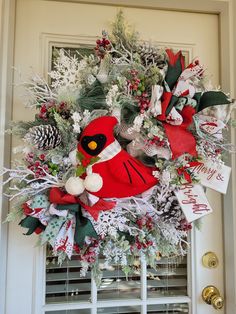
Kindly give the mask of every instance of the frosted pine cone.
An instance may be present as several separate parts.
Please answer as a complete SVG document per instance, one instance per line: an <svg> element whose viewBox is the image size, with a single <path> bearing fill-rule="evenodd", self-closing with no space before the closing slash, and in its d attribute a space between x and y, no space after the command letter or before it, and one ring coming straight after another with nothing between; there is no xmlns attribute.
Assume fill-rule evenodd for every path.
<svg viewBox="0 0 236 314"><path fill-rule="evenodd" d="M181 223L184 219L184 216L181 208L175 195L173 191L166 191L164 192L160 189L157 193L157 201L156 205L157 209L157 214L164 222L168 222L172 223L176 225L176 227L180 227Z"/></svg>
<svg viewBox="0 0 236 314"><path fill-rule="evenodd" d="M165 67L166 63L166 54L162 51L159 49L155 47L150 45L150 44L145 43L143 44L138 45L135 52L138 53L141 59L142 63L146 66L153 64L157 66L158 68L162 69Z"/></svg>
<svg viewBox="0 0 236 314"><path fill-rule="evenodd" d="M40 126L35 126L29 129L28 133L25 135L25 139L27 142L35 147L40 150L48 150L53 149L58 146L61 142L61 135L60 135L58 130L55 126L49 125L38 125Z"/></svg>

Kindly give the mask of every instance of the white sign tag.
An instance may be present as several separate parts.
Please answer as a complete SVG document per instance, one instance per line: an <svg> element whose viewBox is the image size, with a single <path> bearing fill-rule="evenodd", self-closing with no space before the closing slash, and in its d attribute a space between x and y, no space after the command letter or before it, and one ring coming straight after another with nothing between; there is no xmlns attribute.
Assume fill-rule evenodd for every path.
<svg viewBox="0 0 236 314"><path fill-rule="evenodd" d="M175 192L176 196L184 214L188 222L191 222L204 216L212 212L212 209L207 199L203 189L201 185L197 184L196 185L192 184L186 184L181 187L179 191Z"/></svg>
<svg viewBox="0 0 236 314"><path fill-rule="evenodd" d="M212 161L208 161L202 164L191 168L191 170L200 181L200 183L204 186L208 187L217 191L221 193L226 194L227 189L229 180L230 178L231 168L227 166L219 164L217 165L211 162Z"/></svg>
<svg viewBox="0 0 236 314"><path fill-rule="evenodd" d="M199 127L204 131L212 135L220 140L223 138L222 133L222 131L225 127L225 123L222 121L214 117L202 115L199 115Z"/></svg>

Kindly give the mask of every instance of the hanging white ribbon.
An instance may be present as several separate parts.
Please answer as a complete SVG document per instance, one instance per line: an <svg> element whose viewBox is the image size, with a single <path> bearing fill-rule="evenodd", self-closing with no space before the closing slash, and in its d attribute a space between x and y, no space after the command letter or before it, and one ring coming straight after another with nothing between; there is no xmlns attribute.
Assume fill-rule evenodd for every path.
<svg viewBox="0 0 236 314"><path fill-rule="evenodd" d="M159 85L153 85L152 88L152 93L151 98L150 105L149 109L150 111L153 115L155 117L161 114L162 112L161 101L161 97L163 93L163 87Z"/></svg>

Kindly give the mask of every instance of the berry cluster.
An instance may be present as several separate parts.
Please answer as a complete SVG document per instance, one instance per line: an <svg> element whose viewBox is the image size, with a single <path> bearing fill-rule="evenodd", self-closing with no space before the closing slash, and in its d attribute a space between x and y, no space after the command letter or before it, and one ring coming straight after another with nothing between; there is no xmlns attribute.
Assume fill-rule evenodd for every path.
<svg viewBox="0 0 236 314"><path fill-rule="evenodd" d="M81 250L81 248L76 244L74 245L74 249L77 254L79 254L79 257L78 257L80 261L84 261L88 263L94 263L96 260L97 255L98 241L93 239L91 239L91 243L90 244L86 249L87 250Z"/></svg>
<svg viewBox="0 0 236 314"><path fill-rule="evenodd" d="M34 153L30 152L31 153L28 153L25 159L28 164L28 166L27 168L33 172L36 179L37 178L43 177L49 172L49 168L46 162L46 158L45 154L42 154L38 156L37 157Z"/></svg>
<svg viewBox="0 0 236 314"><path fill-rule="evenodd" d="M57 104L53 101L48 101L50 102L43 103L40 108L39 114L36 116L40 119L42 119L46 121L56 112L62 116L62 118L67 119L70 117L70 112L66 103L64 102Z"/></svg>
<svg viewBox="0 0 236 314"><path fill-rule="evenodd" d="M143 229L145 228L150 231L154 228L152 227L154 227L152 218L149 216L144 216L140 218L136 221L137 226L138 224L139 229Z"/></svg>
<svg viewBox="0 0 236 314"><path fill-rule="evenodd" d="M58 174L59 170L59 166L47 160L46 156L45 154L41 154L38 156L37 156L32 152L31 152L26 155L25 160L29 166L26 167L34 173L35 178L40 178L46 176L46 173L49 173L55 176Z"/></svg>
<svg viewBox="0 0 236 314"><path fill-rule="evenodd" d="M150 100L147 93L142 93L142 95L137 97L137 99L139 102L140 112L143 113L149 108L150 104Z"/></svg>
<svg viewBox="0 0 236 314"><path fill-rule="evenodd" d="M150 100L146 91L145 84L145 78L143 75L139 75L138 71L136 70L131 70L130 73L131 78L128 81L127 79L128 86L128 90L131 91L132 94L138 102L140 108L140 112L143 113L148 109L150 104Z"/></svg>
<svg viewBox="0 0 236 314"><path fill-rule="evenodd" d="M157 136L155 136L150 140L147 142L152 145L156 145L160 147L164 147L166 142L164 141L166 140L162 140Z"/></svg>
<svg viewBox="0 0 236 314"><path fill-rule="evenodd" d="M107 51L111 50L111 43L107 38L107 34L104 30L102 33L102 39L98 39L96 42L96 45L95 50L96 54L99 58L103 59L107 52Z"/></svg>
<svg viewBox="0 0 236 314"><path fill-rule="evenodd" d="M136 238L135 245L136 246L138 250L145 249L153 245L153 242L151 241L147 241L143 240L142 243L137 236Z"/></svg>
<svg viewBox="0 0 236 314"><path fill-rule="evenodd" d="M186 219L182 219L184 220L181 220L180 224L180 228L179 229L184 231L188 231L192 229L192 224L187 222Z"/></svg>

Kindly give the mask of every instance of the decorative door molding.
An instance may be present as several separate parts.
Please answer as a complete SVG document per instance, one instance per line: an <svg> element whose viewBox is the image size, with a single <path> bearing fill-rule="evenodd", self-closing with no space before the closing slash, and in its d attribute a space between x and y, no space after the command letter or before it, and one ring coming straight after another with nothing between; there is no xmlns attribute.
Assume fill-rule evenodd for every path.
<svg viewBox="0 0 236 314"><path fill-rule="evenodd" d="M84 1L76 0L72 1L60 0L64 2L74 2L98 5L108 5L152 9L160 9L207 13L214 13L219 15L221 40L220 39L221 61L221 83L224 90L228 90L235 97L236 88L235 84L236 62L234 63L236 56L236 42L234 41L235 31L234 22L236 25L236 5L234 1L200 0L196 1L182 0L167 0L163 1L159 0L123 0L116 1L112 0L100 0L102 1L93 0ZM12 82L11 67L13 64L14 42L15 6L16 0L0 0L1 14L0 36L2 44L0 50L0 87L1 103L0 105L1 127L0 131L2 132L4 126L7 125L11 117L12 91ZM224 199L224 221L225 229L224 233L225 249L225 267L226 289L225 294L227 295L226 304L226 313L235 313L236 295L236 218L233 212L233 208L236 207L236 196L233 192L236 185L234 177L236 172L235 155L231 159L232 173L232 179L230 184L227 198ZM7 265L7 225L0 225L0 241L1 251L0 270L1 274L5 274ZM10 158L10 140L4 137L1 133L0 143L2 148L6 148L0 152L0 168L4 165L9 164ZM5 314L5 298L4 294L6 283L6 277L0 276L0 289L2 292L0 296L0 312ZM2 207L1 216L2 220L6 215L7 209L3 203L2 197L0 195L0 202ZM42 52L42 65L47 59L48 51ZM42 36L42 41L50 40L50 34ZM235 143L235 135L232 130L231 135L231 141ZM54 2L59 0L50 0ZM48 46L44 43L44 47Z"/></svg>
<svg viewBox="0 0 236 314"><path fill-rule="evenodd" d="M12 104L12 90L13 72L12 68L13 64L14 42L15 8L15 0L0 0L0 43L1 41L0 50L0 148L1 146L0 155L0 174L3 166L8 167L10 166L11 145L11 140L10 135L6 135L4 131L9 125L9 121L11 120ZM5 308L5 295L7 280L6 282L7 255L8 233L8 223L3 223L6 218L8 211L8 201L3 198L2 177L0 177L0 249L0 292L0 313L6 313Z"/></svg>

